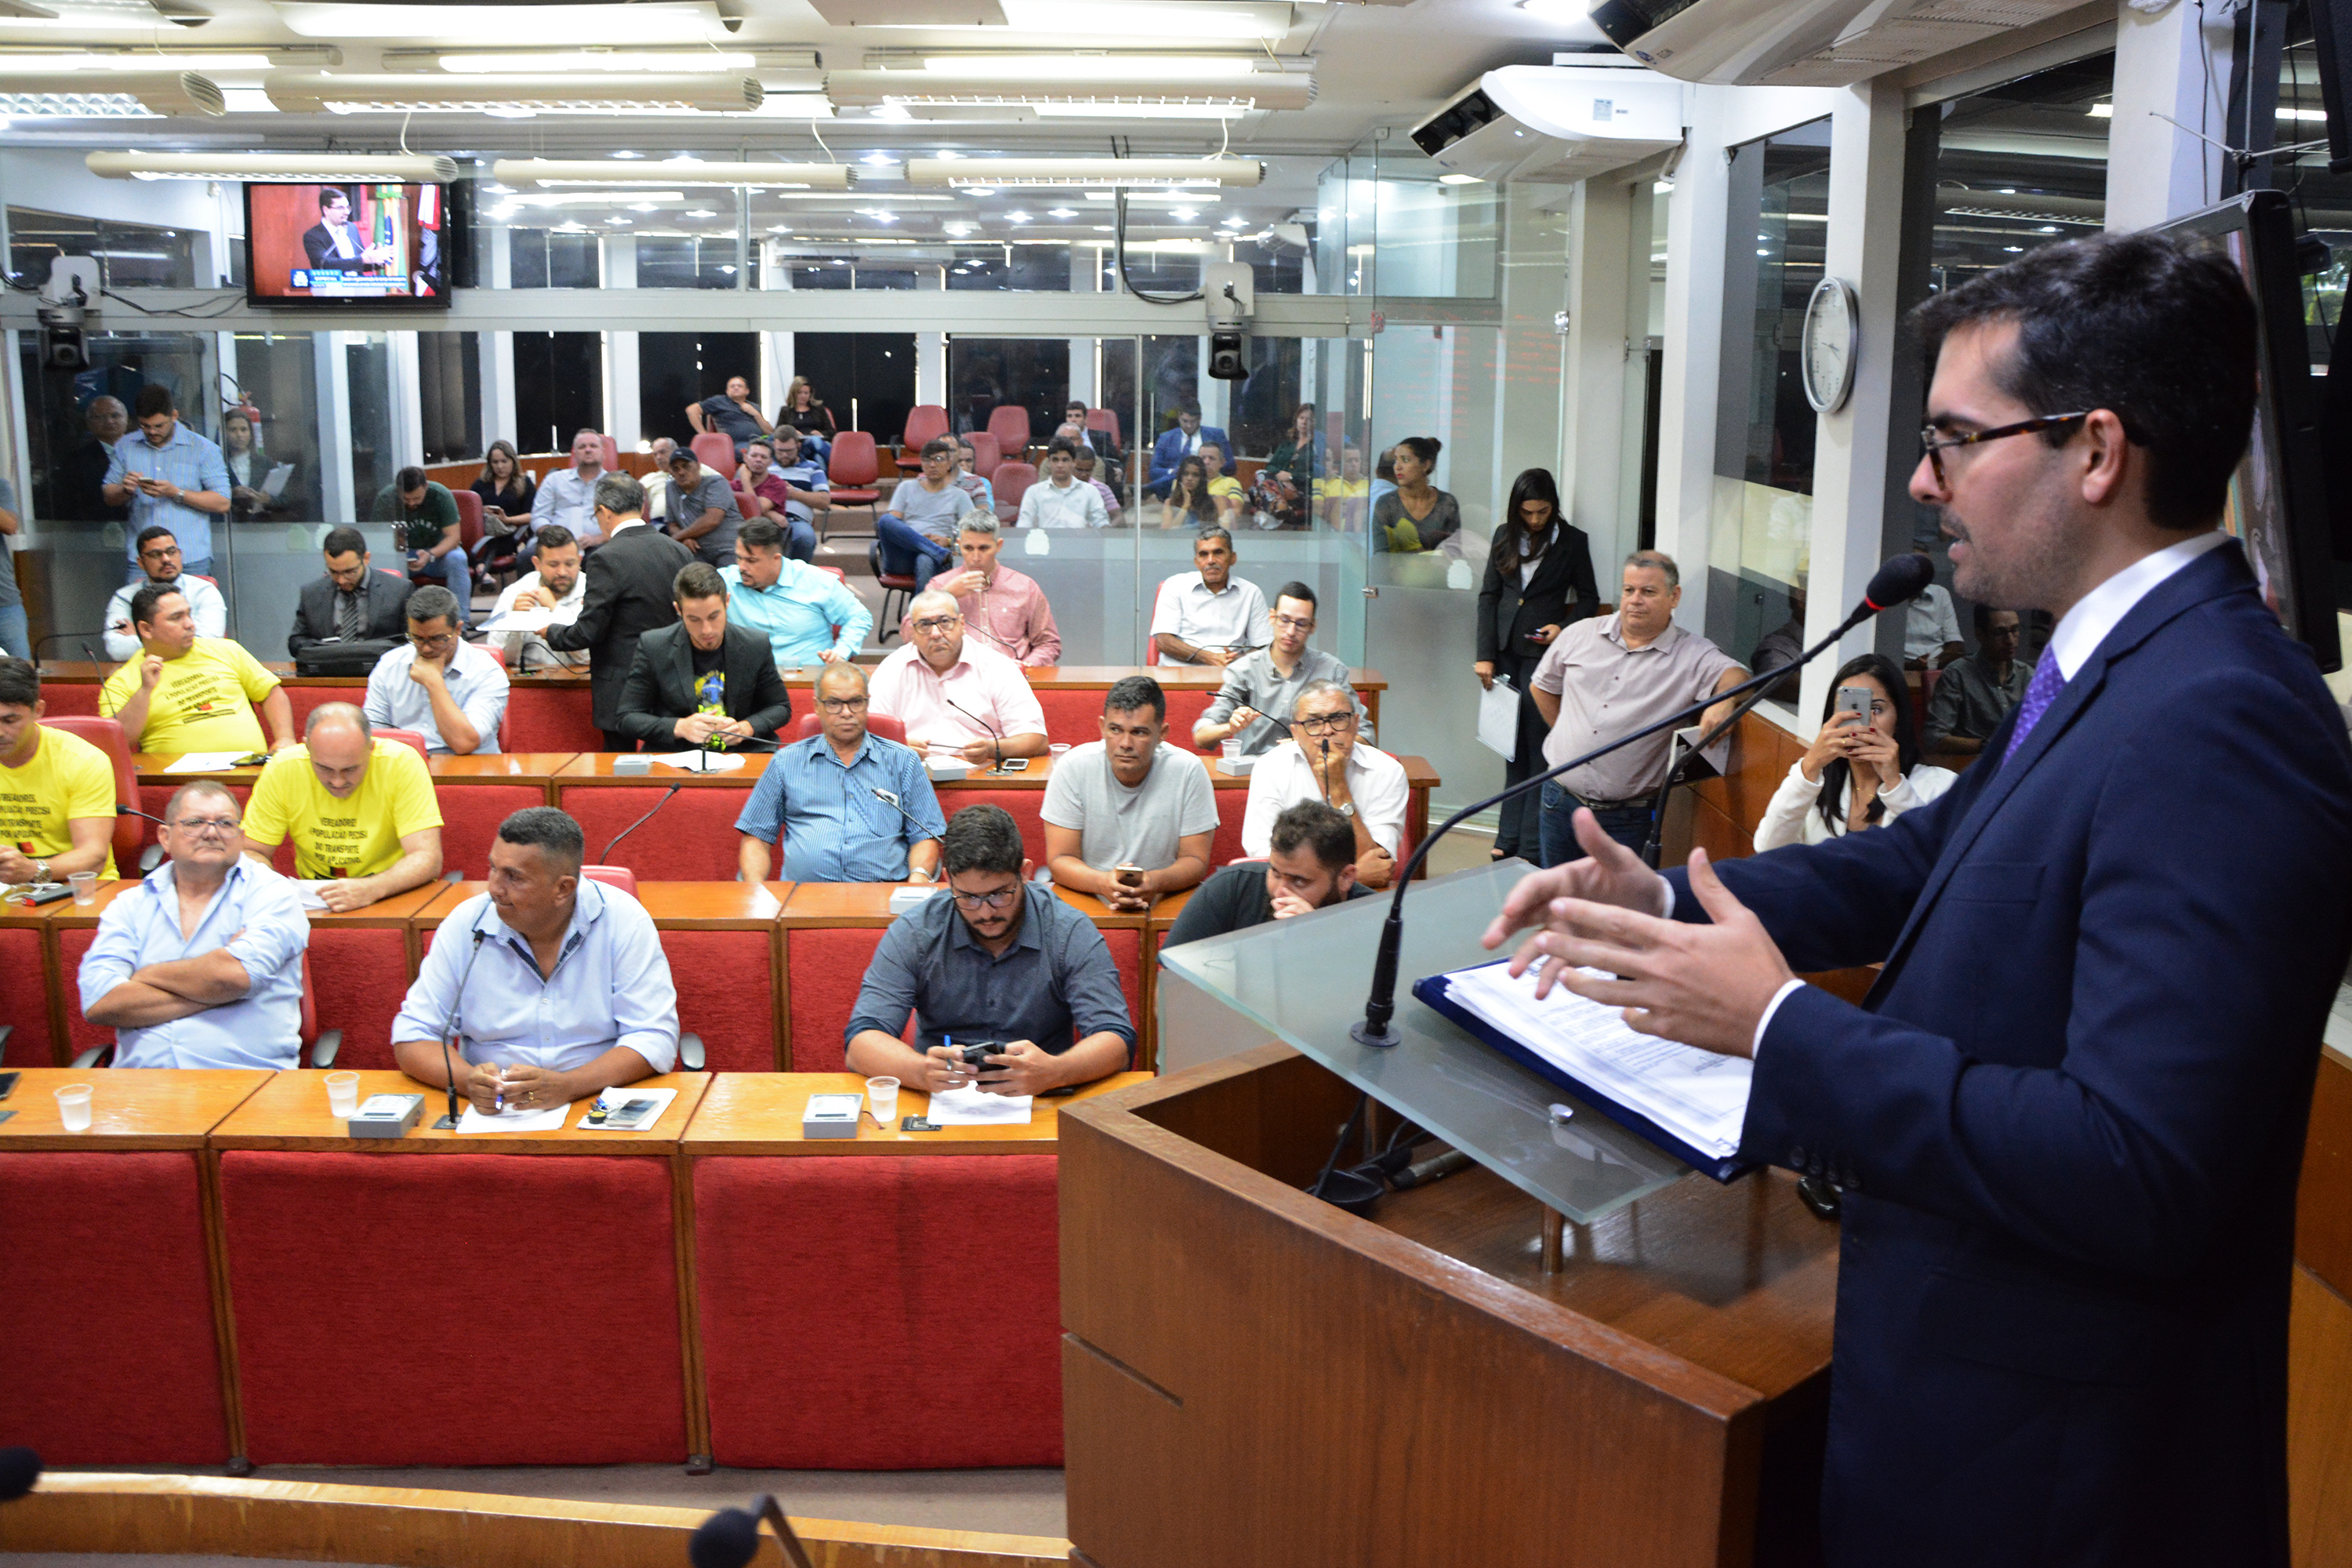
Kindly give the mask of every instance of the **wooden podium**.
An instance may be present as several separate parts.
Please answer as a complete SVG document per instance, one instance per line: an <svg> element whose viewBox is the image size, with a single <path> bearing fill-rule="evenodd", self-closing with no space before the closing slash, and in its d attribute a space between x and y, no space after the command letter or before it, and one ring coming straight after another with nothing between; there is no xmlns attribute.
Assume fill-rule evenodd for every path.
<svg viewBox="0 0 2352 1568"><path fill-rule="evenodd" d="M1161 981L1191 969L1195 1025L1268 1043L1066 1109L1061 1118L1061 1269L1068 1530L1076 1560L1106 1568L1297 1568L1299 1564L1710 1568L1818 1562L1817 1497L1827 1405L1838 1230L1804 1208L1787 1173L1764 1171L1731 1183L1628 1174L1589 1107L1539 1149L1518 1129L1562 1094L1475 1044L1408 999L1397 1017L1407 1042L1381 1059L1347 1054L1344 1010L1300 1000L1300 991L1360 997L1373 947L1350 931L1386 913L1358 905L1227 938L1258 952L1178 950ZM1386 1198L1363 1219L1306 1194L1361 1089L1423 1122L1433 1069L1458 1099L1438 1108L1490 1163ZM1508 883L1482 870L1408 896L1407 975L1475 961L1446 952L1484 925L1470 908ZM1545 1270L1541 1190L1568 1194L1585 1164L1615 1167L1624 1193L1569 1217L1557 1273ZM1313 964L1272 964L1280 994L1251 994L1268 971L1263 946L1297 943ZM1423 900L1441 920L1412 929ZM1200 997L1223 989L1213 1023Z"/></svg>

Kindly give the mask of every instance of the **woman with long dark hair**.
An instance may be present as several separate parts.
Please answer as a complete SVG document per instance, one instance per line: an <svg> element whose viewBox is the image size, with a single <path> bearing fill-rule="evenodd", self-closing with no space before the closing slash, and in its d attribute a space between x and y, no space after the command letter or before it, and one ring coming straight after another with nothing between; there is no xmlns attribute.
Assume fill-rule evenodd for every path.
<svg viewBox="0 0 2352 1568"><path fill-rule="evenodd" d="M1160 526L1165 530L1181 526L1197 527L1220 521L1219 501L1209 492L1210 478L1204 461L1196 454L1183 457L1171 480L1170 490L1160 508Z"/></svg>
<svg viewBox="0 0 2352 1568"><path fill-rule="evenodd" d="M1478 601L1474 671L1485 689L1502 678L1518 693L1517 749L1506 766L1506 784L1517 784L1543 770L1542 747L1548 730L1531 698L1529 679L1545 652L1566 626L1597 612L1600 601L1587 534L1565 520L1554 478L1546 468L1530 468L1517 477L1509 493L1502 524L1493 538ZM1492 858L1499 859L1519 853L1534 860L1539 847L1540 793L1533 791L1503 805Z"/></svg>
<svg viewBox="0 0 2352 1568"><path fill-rule="evenodd" d="M536 486L530 475L521 468L514 444L503 438L492 441L488 449L482 474L468 487L483 500L484 533L473 554L476 568L513 560L528 530Z"/></svg>
<svg viewBox="0 0 2352 1568"><path fill-rule="evenodd" d="M1443 444L1433 437L1412 437L1399 441L1390 454L1397 489L1375 501L1373 511L1375 549L1401 552L1432 552L1461 531L1462 520L1456 498L1429 483Z"/></svg>
<svg viewBox="0 0 2352 1568"><path fill-rule="evenodd" d="M1957 775L1940 767L1920 765L1918 742L1906 683L1901 670L1884 656L1873 653L1850 660L1836 672L1824 710L1823 723L1810 749L1791 768L1769 804L1753 839L1758 852L1797 843L1811 844L1882 825L1941 795L1957 782ZM1857 708L1858 698L1840 699L1847 691L1867 695L1867 714Z"/></svg>

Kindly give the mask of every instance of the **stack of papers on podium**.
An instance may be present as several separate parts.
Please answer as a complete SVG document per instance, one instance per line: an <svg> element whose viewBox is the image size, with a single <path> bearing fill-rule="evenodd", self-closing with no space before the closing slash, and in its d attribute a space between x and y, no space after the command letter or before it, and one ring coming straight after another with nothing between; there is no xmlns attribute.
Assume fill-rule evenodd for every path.
<svg viewBox="0 0 2352 1568"><path fill-rule="evenodd" d="M1559 985L1540 1001L1535 996L1538 966L1515 981L1504 962L1448 973L1444 980L1449 999L1591 1090L1653 1122L1672 1138L1715 1160L1728 1160L1737 1153L1748 1100L1752 1063L1746 1058L1724 1056L1635 1032L1622 1020L1619 1009L1588 1000Z"/></svg>

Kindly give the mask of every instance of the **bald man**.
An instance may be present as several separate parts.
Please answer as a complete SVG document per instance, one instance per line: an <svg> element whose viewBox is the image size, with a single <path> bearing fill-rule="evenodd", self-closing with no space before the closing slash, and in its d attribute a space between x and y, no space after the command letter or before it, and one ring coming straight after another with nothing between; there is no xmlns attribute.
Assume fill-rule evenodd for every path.
<svg viewBox="0 0 2352 1568"><path fill-rule="evenodd" d="M349 703L328 703L314 710L307 721L304 744L281 752L264 769L254 788L244 825L247 854L267 866L279 843L293 838L297 878L313 885L317 900L331 912L359 910L433 880L442 870L441 817L425 759L407 742L377 738L362 709Z"/></svg>
<svg viewBox="0 0 2352 1568"><path fill-rule="evenodd" d="M129 515L129 506L109 504L102 491L114 447L130 429L128 407L117 397L101 395L91 400L85 412L87 435L61 458L56 479L58 514L64 519L89 521L125 521Z"/></svg>

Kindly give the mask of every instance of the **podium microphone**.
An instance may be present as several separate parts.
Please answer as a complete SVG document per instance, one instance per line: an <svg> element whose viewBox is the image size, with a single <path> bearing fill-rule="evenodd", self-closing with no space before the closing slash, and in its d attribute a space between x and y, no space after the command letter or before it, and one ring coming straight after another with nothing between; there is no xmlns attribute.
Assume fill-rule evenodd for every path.
<svg viewBox="0 0 2352 1568"><path fill-rule="evenodd" d="M1361 1046L1386 1047L1400 1042L1391 1026L1402 929L1402 911L1406 891L1436 840L1468 818L1636 742L1681 726L1724 700L1747 695L1782 679L1831 647L1849 631L1879 614L1915 599L1933 580L1933 565L1925 556L1907 552L1884 563L1873 576L1861 601L1838 626L1806 650L1796 660L1706 698L1676 712L1456 811L1421 841L1398 872L1391 909L1382 931L1364 1017L1350 1029L1350 1037Z"/></svg>
<svg viewBox="0 0 2352 1568"><path fill-rule="evenodd" d="M804 1548L772 1494L756 1497L751 1509L727 1509L714 1514L694 1531L688 1545L691 1568L748 1568L759 1552L759 1526L764 1518L778 1536L785 1562L793 1568L814 1568Z"/></svg>
<svg viewBox="0 0 2352 1568"><path fill-rule="evenodd" d="M656 805L610 841L604 851L598 858L597 864L609 864L611 852L620 842L655 816L684 787L683 782L671 785Z"/></svg>

